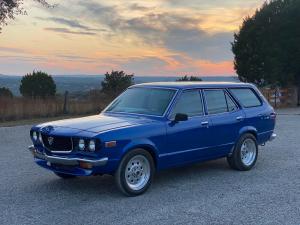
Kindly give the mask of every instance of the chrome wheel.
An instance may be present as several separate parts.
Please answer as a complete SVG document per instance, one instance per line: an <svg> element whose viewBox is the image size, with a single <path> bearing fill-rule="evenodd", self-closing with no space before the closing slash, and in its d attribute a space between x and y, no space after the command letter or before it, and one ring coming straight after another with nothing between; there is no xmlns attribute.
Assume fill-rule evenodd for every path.
<svg viewBox="0 0 300 225"><path fill-rule="evenodd" d="M136 191L140 190L145 187L145 186L148 182L150 178L151 169L150 168L150 164L148 160L145 156L141 155L137 155L132 158L129 161L126 166L125 173L125 180L127 184L131 189Z"/></svg>
<svg viewBox="0 0 300 225"><path fill-rule="evenodd" d="M245 139L241 147L241 151L240 152L242 163L246 166L250 166L255 160L257 152L257 149L255 141L250 138L246 138L248 139Z"/></svg>

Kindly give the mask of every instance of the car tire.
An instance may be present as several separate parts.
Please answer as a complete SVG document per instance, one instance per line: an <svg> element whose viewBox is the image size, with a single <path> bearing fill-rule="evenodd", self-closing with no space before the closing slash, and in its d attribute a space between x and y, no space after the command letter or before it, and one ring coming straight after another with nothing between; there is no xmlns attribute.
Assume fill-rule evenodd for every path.
<svg viewBox="0 0 300 225"><path fill-rule="evenodd" d="M56 172L54 172L54 174L63 179L69 179L77 177L74 175L67 174Z"/></svg>
<svg viewBox="0 0 300 225"><path fill-rule="evenodd" d="M143 149L134 149L126 154L123 158L115 174L115 178L116 184L120 191L126 195L131 197L140 195L144 193L150 186L152 182L155 171L154 161L150 153Z"/></svg>
<svg viewBox="0 0 300 225"><path fill-rule="evenodd" d="M257 160L258 154L258 145L255 136L249 133L245 133L247 134L242 135L236 144L233 151L231 155L227 157L227 160L230 167L236 170L243 171L247 171L251 169L255 164Z"/></svg>

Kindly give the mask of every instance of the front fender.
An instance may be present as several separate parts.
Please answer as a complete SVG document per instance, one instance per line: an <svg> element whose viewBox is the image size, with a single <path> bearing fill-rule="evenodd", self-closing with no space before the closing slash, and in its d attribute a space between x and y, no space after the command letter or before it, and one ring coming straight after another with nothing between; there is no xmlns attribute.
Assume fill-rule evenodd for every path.
<svg viewBox="0 0 300 225"><path fill-rule="evenodd" d="M128 152L131 150L138 148L142 148L150 152L153 157L154 157L154 161L157 162L158 160L159 151L156 145L150 140L146 138L142 138L134 140L131 141L126 145L122 148L122 157Z"/></svg>

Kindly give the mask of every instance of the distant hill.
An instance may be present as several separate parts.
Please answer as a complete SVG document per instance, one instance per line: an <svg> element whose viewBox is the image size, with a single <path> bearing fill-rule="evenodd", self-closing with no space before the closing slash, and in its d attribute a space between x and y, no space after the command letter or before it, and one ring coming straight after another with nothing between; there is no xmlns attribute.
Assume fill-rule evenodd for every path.
<svg viewBox="0 0 300 225"><path fill-rule="evenodd" d="M71 93L75 93L86 92L92 89L97 89L101 88L101 82L104 78L104 75L57 75L53 77L57 86L58 93L63 93L67 90ZM0 87L7 87L12 91L14 95L20 95L19 89L20 83L22 76L15 76L1 75L0 73ZM148 76L135 76L135 83L158 82L170 81L174 81L179 78L177 77L149 76ZM235 76L205 76L201 77L204 81L220 81L239 82L238 78Z"/></svg>

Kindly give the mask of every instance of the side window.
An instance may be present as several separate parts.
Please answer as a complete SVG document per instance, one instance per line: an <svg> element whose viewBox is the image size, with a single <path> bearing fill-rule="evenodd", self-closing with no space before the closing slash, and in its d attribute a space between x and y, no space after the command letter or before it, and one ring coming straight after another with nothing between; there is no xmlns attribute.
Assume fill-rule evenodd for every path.
<svg viewBox="0 0 300 225"><path fill-rule="evenodd" d="M236 105L227 93L225 93L226 103L227 101L228 110L229 112L236 111L238 109Z"/></svg>
<svg viewBox="0 0 300 225"><path fill-rule="evenodd" d="M247 108L251 107L255 107L263 105L261 101L253 91L252 89L248 88L232 88L230 90L236 98L243 106Z"/></svg>
<svg viewBox="0 0 300 225"><path fill-rule="evenodd" d="M216 114L221 113L228 112L228 109L225 97L225 94L223 90L204 90L207 107L208 113L211 114Z"/></svg>
<svg viewBox="0 0 300 225"><path fill-rule="evenodd" d="M194 90L190 91L184 91L179 98L175 106L172 111L171 117L174 118L177 113L187 114L189 117L197 115L202 115L204 114L203 110L203 106L200 94L201 93L197 90Z"/></svg>

